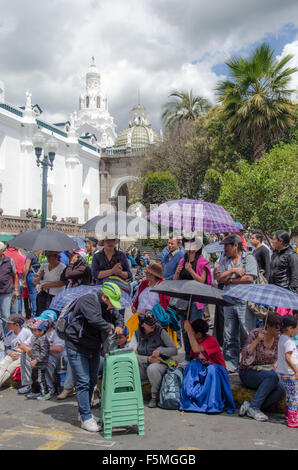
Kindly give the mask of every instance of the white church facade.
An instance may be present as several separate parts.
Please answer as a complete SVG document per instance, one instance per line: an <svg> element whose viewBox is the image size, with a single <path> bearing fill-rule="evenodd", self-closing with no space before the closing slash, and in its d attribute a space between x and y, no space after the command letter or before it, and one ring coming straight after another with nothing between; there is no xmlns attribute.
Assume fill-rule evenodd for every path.
<svg viewBox="0 0 298 470"><path fill-rule="evenodd" d="M79 109L71 114L68 121L53 124L44 120L40 106L32 104L31 94L27 91L25 106L19 107L6 102L4 87L0 82L0 207L6 215L19 216L29 209L41 209L42 168L37 166L33 139L36 132L41 132L46 141L53 137L58 145L52 170L48 170L47 203L47 218L56 216L58 220L72 218L81 224L100 213L100 204L107 204L115 200L123 185L136 180L137 176L136 164L132 161L144 152L148 146L157 142L160 136L150 128L146 109L139 104L130 111L133 119L128 128L120 133L118 138L114 121L108 110L108 100L101 90L100 75L93 61L87 72L85 88L79 98Z"/></svg>

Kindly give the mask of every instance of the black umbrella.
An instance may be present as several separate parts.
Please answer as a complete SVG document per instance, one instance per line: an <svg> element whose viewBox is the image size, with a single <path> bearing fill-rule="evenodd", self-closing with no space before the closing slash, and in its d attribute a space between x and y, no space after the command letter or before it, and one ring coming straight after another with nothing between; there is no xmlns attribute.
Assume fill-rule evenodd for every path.
<svg viewBox="0 0 298 470"><path fill-rule="evenodd" d="M10 241L10 247L21 248L28 250L53 251L69 251L78 250L79 248L78 244L74 240L64 233L59 231L42 228L44 229L26 231L19 234L14 239Z"/></svg>
<svg viewBox="0 0 298 470"><path fill-rule="evenodd" d="M158 234L157 228L155 226L145 219L132 214L129 214L123 211L109 213L104 215L95 216L84 224L81 228L82 229L87 231L96 233L99 238L102 237L115 235L117 238L128 237L135 239Z"/></svg>
<svg viewBox="0 0 298 470"><path fill-rule="evenodd" d="M198 282L194 280L165 280L150 290L152 291L167 295L170 297L175 297L190 301L189 302L187 319L189 316L189 311L191 302L195 301L207 304L215 304L225 306L233 305L235 303L230 299L226 295L224 299L222 290L216 288L212 286Z"/></svg>

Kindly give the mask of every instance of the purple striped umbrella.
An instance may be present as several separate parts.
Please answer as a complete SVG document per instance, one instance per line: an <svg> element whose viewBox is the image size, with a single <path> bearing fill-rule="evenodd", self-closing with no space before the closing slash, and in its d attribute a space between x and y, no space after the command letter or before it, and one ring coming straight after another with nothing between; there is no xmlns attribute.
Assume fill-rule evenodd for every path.
<svg viewBox="0 0 298 470"><path fill-rule="evenodd" d="M152 223L159 224L163 226L170 227L183 231L194 232L215 233L226 232L240 232L239 228L229 213L221 206L208 202L200 200L183 199L177 200L169 201L160 205L151 211L148 217Z"/></svg>

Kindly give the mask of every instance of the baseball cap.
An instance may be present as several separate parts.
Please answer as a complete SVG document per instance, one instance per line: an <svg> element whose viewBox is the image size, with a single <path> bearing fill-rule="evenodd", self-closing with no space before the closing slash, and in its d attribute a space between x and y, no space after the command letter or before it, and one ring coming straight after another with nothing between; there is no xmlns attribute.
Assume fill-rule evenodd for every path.
<svg viewBox="0 0 298 470"><path fill-rule="evenodd" d="M234 245L236 243L241 243L242 245L242 240L240 236L235 234L232 234L227 236L218 243L221 244L230 244Z"/></svg>
<svg viewBox="0 0 298 470"><path fill-rule="evenodd" d="M40 316L36 317L35 316L35 320L43 320L47 321L54 322L57 320L57 315L55 311L48 309L42 312Z"/></svg>
<svg viewBox="0 0 298 470"><path fill-rule="evenodd" d="M121 290L117 284L110 282L105 282L102 287L102 293L106 295L109 299L113 306L118 309L121 309L122 307L119 301L121 297Z"/></svg>
<svg viewBox="0 0 298 470"><path fill-rule="evenodd" d="M12 314L7 318L3 318L3 320L7 323L19 324L20 326L23 325L25 320L24 319L21 314Z"/></svg>
<svg viewBox="0 0 298 470"><path fill-rule="evenodd" d="M150 326L152 326L157 323L157 319L150 310L146 310L144 314L139 314L139 322L141 326L144 322L145 323Z"/></svg>
<svg viewBox="0 0 298 470"><path fill-rule="evenodd" d="M98 239L97 239L94 237L88 237L84 239L86 243L87 242L89 241L91 242L95 244L95 245L98 244Z"/></svg>
<svg viewBox="0 0 298 470"><path fill-rule="evenodd" d="M127 325L123 326L123 330L122 335L128 336L129 334L129 330L127 326L125 326Z"/></svg>
<svg viewBox="0 0 298 470"><path fill-rule="evenodd" d="M34 329L36 329L44 331L48 331L48 330L50 327L50 325L48 321L39 320L35 322L32 327Z"/></svg>

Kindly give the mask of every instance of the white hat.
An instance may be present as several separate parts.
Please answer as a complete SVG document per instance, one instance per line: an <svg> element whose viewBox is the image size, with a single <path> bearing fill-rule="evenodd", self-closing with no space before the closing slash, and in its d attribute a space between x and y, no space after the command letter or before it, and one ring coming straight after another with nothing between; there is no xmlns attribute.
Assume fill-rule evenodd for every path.
<svg viewBox="0 0 298 470"><path fill-rule="evenodd" d="M0 242L0 251L6 250L6 245L2 242Z"/></svg>
<svg viewBox="0 0 298 470"><path fill-rule="evenodd" d="M192 238L194 239L190 239L185 242L185 246L184 247L186 251L197 251L201 249L203 245L203 243L201 239L199 238Z"/></svg>

